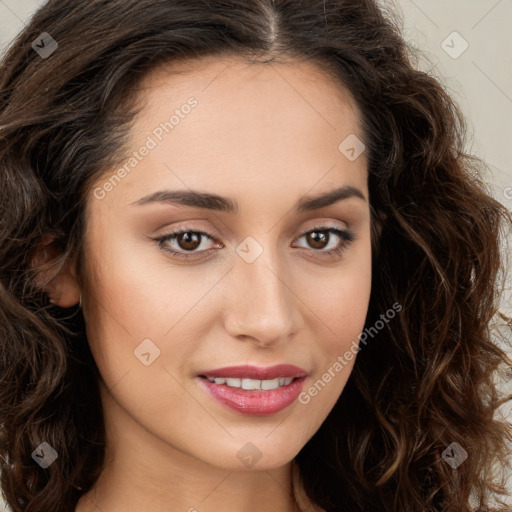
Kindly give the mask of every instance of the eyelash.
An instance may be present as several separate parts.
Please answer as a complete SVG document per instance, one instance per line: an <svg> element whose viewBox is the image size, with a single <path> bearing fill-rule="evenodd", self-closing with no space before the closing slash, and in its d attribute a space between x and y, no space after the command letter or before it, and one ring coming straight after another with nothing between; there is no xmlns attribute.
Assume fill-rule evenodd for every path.
<svg viewBox="0 0 512 512"><path fill-rule="evenodd" d="M181 228L177 230L153 239L162 251L169 253L173 256L184 259L196 258L198 254L210 252L213 248L198 252L190 252L188 255L172 249L165 243L185 233L192 233L203 236L211 240L215 238L213 234L208 232L184 228ZM299 239L308 234L315 232L332 233L340 237L342 241L337 247L328 251L314 250L316 252L334 257L341 255L355 238L354 233L350 230L345 230L337 227L319 226L314 227L302 233L299 237Z"/></svg>

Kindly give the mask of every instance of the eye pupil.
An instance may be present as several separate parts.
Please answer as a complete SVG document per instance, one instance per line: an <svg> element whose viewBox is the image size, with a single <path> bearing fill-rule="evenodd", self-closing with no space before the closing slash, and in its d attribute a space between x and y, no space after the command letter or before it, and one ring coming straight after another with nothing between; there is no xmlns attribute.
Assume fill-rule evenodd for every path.
<svg viewBox="0 0 512 512"><path fill-rule="evenodd" d="M193 250L197 248L200 244L199 234L191 232L186 232L179 234L177 238L178 239L178 243L182 249L187 250ZM181 240L185 239L185 245L184 247ZM192 243L192 247L186 245L189 244ZM195 237L196 240L191 242Z"/></svg>
<svg viewBox="0 0 512 512"><path fill-rule="evenodd" d="M325 232L317 231L313 231L308 234L308 235L312 240L313 238L313 243L309 243L312 247L321 249L321 248L325 247L326 244L328 240L328 236ZM320 245L318 245L318 241L320 238Z"/></svg>

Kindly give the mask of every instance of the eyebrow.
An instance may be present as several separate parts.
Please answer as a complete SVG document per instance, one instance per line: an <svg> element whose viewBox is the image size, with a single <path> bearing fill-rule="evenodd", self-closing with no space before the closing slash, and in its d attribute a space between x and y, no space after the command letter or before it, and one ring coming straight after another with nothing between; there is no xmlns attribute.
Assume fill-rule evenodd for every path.
<svg viewBox="0 0 512 512"><path fill-rule="evenodd" d="M186 191L184 190L173 191L167 190L161 190L145 196L130 204L136 206L145 205L153 203L174 203L187 206L230 213L239 213L239 205L235 200L215 194L207 193L191 190ZM354 197L359 198L366 202L364 194L357 188L347 185L316 196L304 196L299 199L295 205L297 212L307 212L319 209L333 204L341 200L345 200Z"/></svg>

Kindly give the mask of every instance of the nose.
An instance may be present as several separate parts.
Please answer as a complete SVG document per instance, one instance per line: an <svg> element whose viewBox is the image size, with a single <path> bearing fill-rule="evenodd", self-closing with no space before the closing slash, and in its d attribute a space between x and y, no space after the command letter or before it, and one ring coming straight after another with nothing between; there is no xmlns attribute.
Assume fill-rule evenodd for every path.
<svg viewBox="0 0 512 512"><path fill-rule="evenodd" d="M235 267L231 273L229 287L232 291L225 316L225 329L232 336L241 340L251 341L261 347L268 347L288 341L300 328L302 324L302 318L297 306L300 301L290 285L290 273L285 271L283 267L277 264L277 259L264 257L269 251L265 251L254 262L248 263L241 258L237 257Z"/></svg>

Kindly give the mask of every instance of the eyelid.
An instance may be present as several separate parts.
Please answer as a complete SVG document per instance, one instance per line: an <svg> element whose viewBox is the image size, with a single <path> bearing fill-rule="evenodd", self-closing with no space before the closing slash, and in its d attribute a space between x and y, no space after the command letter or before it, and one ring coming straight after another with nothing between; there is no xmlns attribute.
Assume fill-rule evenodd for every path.
<svg viewBox="0 0 512 512"><path fill-rule="evenodd" d="M353 231L347 227L345 228L335 224L326 222L326 224L318 223L311 227L302 231L300 235L296 238L297 240L314 231L333 233L341 239L341 243L335 248L327 251L322 250L308 249L300 246L299 249L318 254L317 258L323 258L327 256L334 257L344 251L349 244L355 239L355 235ZM222 244L216 240L216 235L211 231L207 229L197 229L193 227L184 225L186 226L176 228L168 233L150 239L156 242L164 252L170 253L180 259L198 259L203 255L210 253L213 249L206 249L201 251L183 252L164 247L165 243L170 239L174 239L181 234L186 233L194 233L205 237L216 242Z"/></svg>
<svg viewBox="0 0 512 512"><path fill-rule="evenodd" d="M181 227L153 238L151 240L162 243L170 239L174 239L181 234L186 233L194 233L205 237L211 240L216 240L216 235L212 231L200 229L190 228L186 226L182 228ZM205 252L204 250L200 252Z"/></svg>
<svg viewBox="0 0 512 512"><path fill-rule="evenodd" d="M348 228L343 228L336 225L318 225L313 226L302 232L298 239L312 232L318 231L323 232L334 233L337 237L341 239L341 243L336 247L327 251L323 250L311 250L312 254L317 254L321 257L328 256L336 256L345 250L349 244L351 244L356 238L354 231Z"/></svg>

